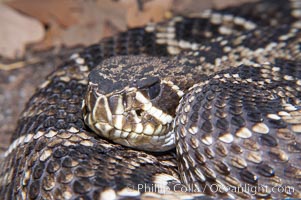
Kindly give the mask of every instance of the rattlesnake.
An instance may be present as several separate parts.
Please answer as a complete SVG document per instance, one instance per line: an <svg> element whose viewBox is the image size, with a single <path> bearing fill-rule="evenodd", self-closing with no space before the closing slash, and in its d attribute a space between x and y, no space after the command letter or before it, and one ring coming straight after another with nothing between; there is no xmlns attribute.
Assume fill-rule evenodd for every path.
<svg viewBox="0 0 301 200"><path fill-rule="evenodd" d="M0 194L2 199L151 199L176 198L180 199L207 198L270 198L291 197L300 198L300 142L301 122L300 115L301 65L299 61L301 56L301 2L297 0L275 2L267 0L216 11L208 11L188 17L175 17L166 22L133 29L86 48L82 52L72 55L70 59L49 75L30 100L21 116L10 147L0 158Z"/></svg>

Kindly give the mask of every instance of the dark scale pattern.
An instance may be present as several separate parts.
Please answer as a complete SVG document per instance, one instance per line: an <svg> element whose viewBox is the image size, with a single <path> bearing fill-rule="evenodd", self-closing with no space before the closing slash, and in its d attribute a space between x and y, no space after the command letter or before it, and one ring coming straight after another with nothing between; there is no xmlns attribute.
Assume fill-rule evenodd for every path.
<svg viewBox="0 0 301 200"><path fill-rule="evenodd" d="M181 39L186 41L198 43L202 43L208 39L208 38L212 38L221 35L220 30L219 32L220 24L212 24L208 23L208 18L210 18L213 13L207 17L204 17L204 19L196 18L187 18L189 19L184 18L183 21L178 22L175 26L177 31L176 34L176 39L180 40ZM244 27L240 26L236 26L238 27L230 27L234 29L233 30L237 29L237 33L244 31Z"/></svg>
<svg viewBox="0 0 301 200"><path fill-rule="evenodd" d="M257 27L246 27L246 22L256 22L256 25L261 26L278 26L284 24L289 24L293 21L298 19L290 14L292 10L291 5L287 4L287 0L278 0L277 3L273 3L273 0L265 0L261 4L247 3L239 7L232 7L220 10L213 10L203 17L200 13L201 19L198 17L194 18L184 19L175 25L177 31L176 34L176 38L179 40L183 40L191 42L202 43L209 38L213 38L222 35L229 35L227 34L235 35L240 33L243 31L252 30ZM222 16L227 14L233 17L243 18L245 21L241 23L230 23ZM220 29L221 25L232 30L229 34L228 32L223 33ZM208 19L212 19L213 18L221 18L221 20L212 20L218 22L215 23L208 23ZM221 17L214 17L214 15L220 15ZM217 23L220 21L222 23Z"/></svg>
<svg viewBox="0 0 301 200"><path fill-rule="evenodd" d="M56 199L74 197L83 195L91 198L95 191L104 189L110 186L117 186L116 191L130 186L134 187L139 184L137 177L143 178L143 180L149 181L144 183L151 185L153 175L157 173L166 173L172 169L167 169L157 161L153 162L146 162L140 159L140 156L150 159L157 160L144 153L137 154L121 147L107 149L100 145L96 148L96 144L101 143L106 144L102 140L98 141L93 139L88 141L95 143L93 147L85 146L79 144L75 144L65 147L63 141L58 144L60 134L48 140L44 137L45 143L41 144L35 144L34 148L27 157L27 160L32 163L19 170L29 173L28 182L21 178L21 185L20 190L15 191L12 196L20 196L23 189L27 188L29 200L40 196L44 192ZM53 152L45 161L35 157L39 151L41 154L44 150ZM48 146L53 142L58 143L53 148ZM70 141L72 137L65 138L64 142ZM43 149L39 150L43 145ZM8 190L11 187L7 186Z"/></svg>
<svg viewBox="0 0 301 200"><path fill-rule="evenodd" d="M156 56L159 55L164 56L168 54L165 45L156 44L156 37L155 32L146 32L144 28L135 28L137 29L132 29L127 32L122 33L112 38L107 38L101 41L101 44L96 44L91 46L87 48L82 52L80 53L80 57L84 58L87 65L92 68L98 65L103 59L114 56L119 55L125 55L134 54L132 55L140 54L144 54Z"/></svg>
<svg viewBox="0 0 301 200"><path fill-rule="evenodd" d="M182 190L184 184L204 193L188 197L192 199L206 199L226 197L234 198L301 198L300 178L301 170L299 165L301 152L299 135L301 131L300 108L301 75L300 18L301 9L300 0L280 0L276 3L272 0L265 0L221 10L215 10L188 17L176 17L165 22L140 28L131 29L114 37L105 39L99 43L86 48L80 53L74 55L49 76L29 101L20 119L10 147L0 158L0 199L109 199L116 196L116 199L187 199L188 194L171 193L164 196L154 193L143 194L145 190L137 191L139 183L150 187L156 184L172 186L177 184L177 189ZM88 74L95 68L110 78L108 83L101 81L97 85L111 87L111 82L118 86L130 86L144 88L156 108L176 117L175 126L177 160L174 149L163 153L147 153L120 146L103 139L92 132L84 122L81 106L88 85ZM279 192L261 191L254 194L244 191L222 191L227 187L238 187L244 184L255 186L265 185L269 188L276 185L294 187L294 191ZM169 81L178 86L180 90L186 93L177 110L179 95L171 85L162 87L162 80ZM208 188L213 184L222 188L217 194ZM133 56L117 57L123 55L146 55L154 57ZM115 101L113 98L109 100L111 108Z"/></svg>
<svg viewBox="0 0 301 200"><path fill-rule="evenodd" d="M288 85L295 88L295 92L299 91L300 87L295 80L300 80L301 76L296 75L293 81L281 74L273 74L274 65L262 65L261 67L243 66L233 69L225 70L213 75L207 81L194 87L182 100L176 117L175 128L177 136L177 146L180 162L180 169L184 170L182 177L186 184L191 183L198 188L210 187L210 183L221 183L229 187L237 187L233 182L229 182L229 177L235 177L243 184L248 184L258 188L264 185L271 191L276 178L282 187L294 187L294 192L289 193L273 192L252 194L258 198L262 195L278 198L285 196L300 199L301 189L299 185L301 168L295 164L301 159L297 152L287 151L289 143L278 136L280 130L286 130L296 138L301 131L297 127L301 122L300 120L290 121L280 115L281 111L300 116L301 108L297 103L291 110L286 108L287 98L278 94L277 91L284 88ZM221 160L231 167L228 173L218 170L218 175L214 170L220 169L215 160ZM178 122L183 115L194 119L194 122L190 121L184 124ZM220 103L222 98L210 98L214 96L222 96L224 91L229 94L229 98L223 99L224 103ZM234 196L251 198L250 194L245 193L233 192ZM185 110L187 104L198 105L199 110L195 109ZM269 76L256 76L263 67ZM213 94L214 88L212 83L224 89ZM269 78L270 82L262 85L263 77ZM194 101L189 102L190 96L195 96ZM300 102L296 96L292 102ZM216 109L226 114L217 114ZM186 159L189 155L194 162ZM246 82L247 79L253 79L253 82ZM193 130L193 134L185 134ZM291 70L299 71L297 67ZM289 70L282 66L282 70ZM242 80L240 75L245 76ZM203 157L208 158L205 162ZM229 151L232 142L231 152ZM222 104L223 111L220 110ZM214 154L211 149L215 149ZM212 174L207 174L212 170ZM207 167L203 168L204 163Z"/></svg>
<svg viewBox="0 0 301 200"><path fill-rule="evenodd" d="M288 24L295 20L296 20L297 17L292 15L292 9L294 9L292 5L293 4L287 4L287 0L277 0L277 4L272 0L261 1L263 2L260 4L247 3L243 5L238 9L236 7L223 9L224 10L219 10L219 12L224 14L229 13L235 16L246 18L252 21L256 21L260 26L278 26L284 24Z"/></svg>
<svg viewBox="0 0 301 200"><path fill-rule="evenodd" d="M33 139L29 143L25 145L25 154L21 153L16 153L19 157L11 157L4 166L8 171L12 170L13 175L7 185L1 187L1 193L6 194L5 199L24 198L35 199L47 194L48 198L60 199L84 195L88 198L92 198L94 195L98 196L99 192L110 186L120 190L128 186L136 187L140 183L136 176L138 176L146 181L146 185L152 183L154 175L158 173L176 174L175 167L167 168L160 164L156 158L143 153L137 154L119 146L111 146L108 150L104 145L108 143L100 139L96 140L87 135L82 119L81 108L81 99L84 94L85 85L78 83L78 78L75 72L73 80L66 82L62 81L55 75L51 75L51 80L46 87L41 89L39 93L34 96L27 106L30 113L25 112L19 123L24 123L26 126L19 126L17 138L23 135L29 135L33 134ZM79 72L77 67L71 67L68 69L72 72L77 70ZM87 141L86 147L77 142ZM17 167L12 169L8 168L8 164ZM148 161L138 159L144 156ZM132 160L137 164L129 166ZM172 155L166 155L170 159L174 159ZM45 160L41 160L41 156L45 155ZM28 191L25 195L23 190ZM45 98L44 102L39 100ZM63 71L65 74L70 72Z"/></svg>

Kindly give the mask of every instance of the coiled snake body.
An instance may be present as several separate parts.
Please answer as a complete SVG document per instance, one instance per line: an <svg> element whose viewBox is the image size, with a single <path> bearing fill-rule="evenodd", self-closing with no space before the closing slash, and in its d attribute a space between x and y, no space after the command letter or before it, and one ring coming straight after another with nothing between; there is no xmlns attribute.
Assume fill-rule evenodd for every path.
<svg viewBox="0 0 301 200"><path fill-rule="evenodd" d="M217 11L209 11L192 17L176 17L166 22L129 30L114 37L102 40L99 44L93 45L74 55L48 77L28 103L21 117L9 148L0 159L0 199L160 199L227 198L301 198L301 159L301 106L301 62L301 2L297 0L275 2L267 0Z"/></svg>

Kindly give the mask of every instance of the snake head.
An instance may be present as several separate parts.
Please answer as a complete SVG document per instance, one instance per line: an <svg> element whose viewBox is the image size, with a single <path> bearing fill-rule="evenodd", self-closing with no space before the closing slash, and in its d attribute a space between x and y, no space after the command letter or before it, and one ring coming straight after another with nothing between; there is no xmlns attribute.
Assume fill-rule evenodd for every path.
<svg viewBox="0 0 301 200"><path fill-rule="evenodd" d="M166 80L162 80L158 77L154 76L149 76L129 78L125 81L112 81L112 78L108 78L104 73L99 71L95 72L91 72L89 78L89 83L83 105L83 110L85 123L96 133L101 136L112 141L129 147L151 151L159 152L168 150L174 147L174 135L172 129L172 123L175 115L175 111L182 95L183 95L179 88L170 81Z"/></svg>

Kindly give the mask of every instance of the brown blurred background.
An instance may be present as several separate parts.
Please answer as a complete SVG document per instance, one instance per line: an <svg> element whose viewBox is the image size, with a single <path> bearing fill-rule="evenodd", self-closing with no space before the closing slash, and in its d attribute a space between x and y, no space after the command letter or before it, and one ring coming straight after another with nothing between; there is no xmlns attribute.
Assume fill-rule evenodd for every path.
<svg viewBox="0 0 301 200"><path fill-rule="evenodd" d="M98 42L101 38L110 36L131 27L143 26L149 22L158 22L179 14L183 15L195 12L200 12L209 8L223 8L227 6L240 4L244 2L249 2L255 0L188 0L184 1L178 0L71 0L49 0L45 1L37 0L0 0L0 117L0 153L6 149L10 142L10 137L14 130L17 123L17 119L24 107L26 102L34 92L37 85L43 82L45 76L49 73L73 52L79 51L81 47Z"/></svg>

